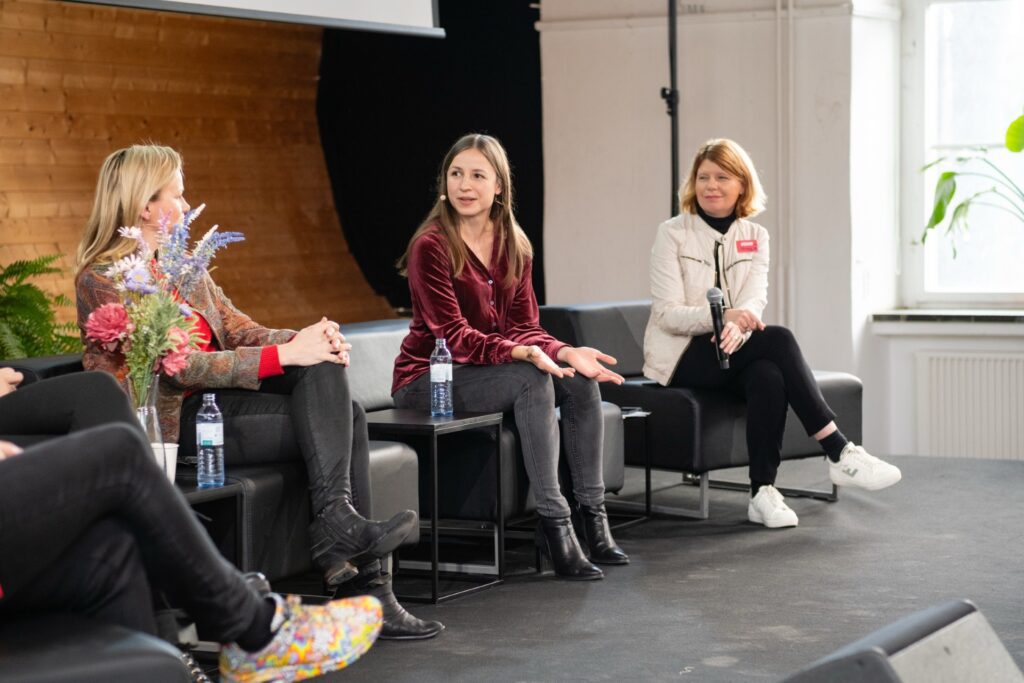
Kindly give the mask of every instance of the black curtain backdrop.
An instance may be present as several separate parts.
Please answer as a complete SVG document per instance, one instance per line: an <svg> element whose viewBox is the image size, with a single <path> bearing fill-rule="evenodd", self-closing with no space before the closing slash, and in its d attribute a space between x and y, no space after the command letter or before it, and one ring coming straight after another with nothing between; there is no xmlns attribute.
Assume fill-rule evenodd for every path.
<svg viewBox="0 0 1024 683"><path fill-rule="evenodd" d="M477 132L497 136L506 147L512 166L516 216L535 248L534 284L539 301L544 302L542 255L543 183L539 36L534 26L539 14L526 0L475 1L439 0L440 23L447 33L445 40L325 29L317 107L321 137L341 226L351 250L371 286L397 308L410 306L407 282L393 266L404 251L411 235L432 206L440 163L449 146L464 133Z"/></svg>

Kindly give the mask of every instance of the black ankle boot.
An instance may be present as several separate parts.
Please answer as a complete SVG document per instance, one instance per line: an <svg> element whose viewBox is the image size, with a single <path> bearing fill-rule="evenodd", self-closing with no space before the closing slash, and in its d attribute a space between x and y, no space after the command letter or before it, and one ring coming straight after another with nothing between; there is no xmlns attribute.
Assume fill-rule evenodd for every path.
<svg viewBox="0 0 1024 683"><path fill-rule="evenodd" d="M574 511L574 516L578 516L581 542L587 547L587 556L591 562L598 564L615 565L629 564L629 556L619 548L612 537L604 504L597 506L590 506L580 505Z"/></svg>
<svg viewBox="0 0 1024 683"><path fill-rule="evenodd" d="M603 578L603 572L587 560L574 532L570 518L550 518L541 516L537 533L537 542L542 554L546 555L552 562L556 576L570 580L595 580Z"/></svg>
<svg viewBox="0 0 1024 683"><path fill-rule="evenodd" d="M375 597L381 602L383 613L383 624L378 638L382 640L419 640L433 638L446 628L441 622L422 620L412 615L399 604L393 592L391 575L382 571L381 561L377 560L360 568L358 578L341 586L335 594L335 598L369 594Z"/></svg>
<svg viewBox="0 0 1024 683"><path fill-rule="evenodd" d="M384 523L364 519L348 501L338 501L320 512L309 527L314 563L324 572L325 582L330 586L335 586L353 578L358 573L353 565L385 556L399 546L413 531L418 523L418 518L415 512L407 510L397 514Z"/></svg>

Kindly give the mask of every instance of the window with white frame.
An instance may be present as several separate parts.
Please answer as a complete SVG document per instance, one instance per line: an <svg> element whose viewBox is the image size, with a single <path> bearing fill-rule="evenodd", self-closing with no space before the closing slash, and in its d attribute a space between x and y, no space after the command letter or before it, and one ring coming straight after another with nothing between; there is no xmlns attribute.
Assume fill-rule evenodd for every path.
<svg viewBox="0 0 1024 683"><path fill-rule="evenodd" d="M1024 42L1018 29L1024 24L1024 0L905 0L903 18L902 222L904 226L903 295L905 305L1024 306L1024 218L1007 198L1012 192L1001 173L1024 189L1024 154L1007 152L1003 137L1010 122L1024 112ZM961 199L984 191L970 207L967 231L946 235L949 219L929 235L924 245L910 243L919 240L932 210L936 182L943 170L955 170L968 174L957 176L957 190L949 212ZM983 158L960 166L953 158L978 155L978 148L988 148ZM942 156L951 159L921 172L922 167ZM1017 197L1016 207L1024 207L1024 199Z"/></svg>

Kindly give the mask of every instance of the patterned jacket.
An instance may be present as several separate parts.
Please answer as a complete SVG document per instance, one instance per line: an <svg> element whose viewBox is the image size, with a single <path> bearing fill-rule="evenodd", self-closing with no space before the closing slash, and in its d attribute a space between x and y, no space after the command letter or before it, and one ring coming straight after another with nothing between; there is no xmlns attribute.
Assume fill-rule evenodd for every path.
<svg viewBox="0 0 1024 683"><path fill-rule="evenodd" d="M161 375L158 399L158 408L163 438L169 442L177 442L182 402L186 391L200 391L207 388L235 388L257 390L261 384L258 375L262 347L287 342L297 333L291 330L279 330L263 327L235 307L207 273L196 285L186 301L208 321L220 351L190 354L186 368L173 377ZM85 370L102 370L112 373L127 390L127 366L123 354L108 352L97 343L86 338L85 327L89 314L95 309L107 303L119 303L123 299L110 280L93 267L81 273L76 280L77 320L85 350L83 356Z"/></svg>

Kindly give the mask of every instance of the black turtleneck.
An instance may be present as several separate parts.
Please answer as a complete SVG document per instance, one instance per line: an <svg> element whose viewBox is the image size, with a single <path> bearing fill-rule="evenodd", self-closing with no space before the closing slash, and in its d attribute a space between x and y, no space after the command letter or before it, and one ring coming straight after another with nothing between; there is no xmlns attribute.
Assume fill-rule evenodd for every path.
<svg viewBox="0 0 1024 683"><path fill-rule="evenodd" d="M698 204L696 208L699 216L711 227L720 233L724 235L735 220L736 219L735 208L731 214L725 217L714 217L707 214Z"/></svg>

